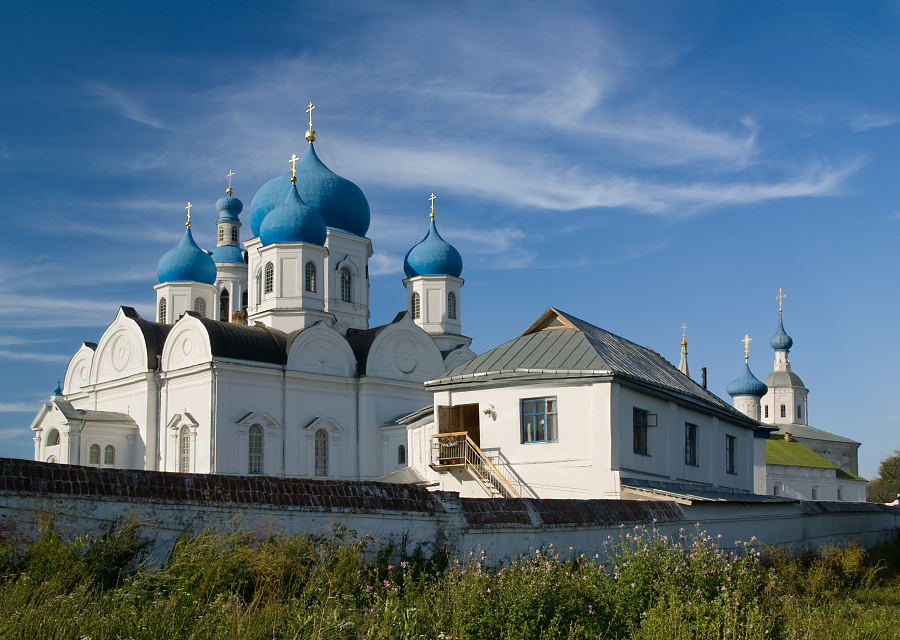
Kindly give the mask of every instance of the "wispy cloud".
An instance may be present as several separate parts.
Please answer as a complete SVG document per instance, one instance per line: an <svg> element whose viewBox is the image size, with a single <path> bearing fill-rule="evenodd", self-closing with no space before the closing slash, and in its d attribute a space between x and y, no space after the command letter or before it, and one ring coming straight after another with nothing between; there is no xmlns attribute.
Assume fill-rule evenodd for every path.
<svg viewBox="0 0 900 640"><path fill-rule="evenodd" d="M135 99L127 95L120 90L98 81L88 81L83 84L86 91L115 109L119 114L128 119L159 129L166 129L165 124L157 118L152 115Z"/></svg>
<svg viewBox="0 0 900 640"><path fill-rule="evenodd" d="M18 352L5 349L0 349L0 358L19 360L23 360L39 362L68 362L71 356L58 354L49 354L30 352Z"/></svg>
<svg viewBox="0 0 900 640"><path fill-rule="evenodd" d="M851 118L851 127L854 132L861 132L869 129L886 127L900 123L900 117L895 115L864 112Z"/></svg>

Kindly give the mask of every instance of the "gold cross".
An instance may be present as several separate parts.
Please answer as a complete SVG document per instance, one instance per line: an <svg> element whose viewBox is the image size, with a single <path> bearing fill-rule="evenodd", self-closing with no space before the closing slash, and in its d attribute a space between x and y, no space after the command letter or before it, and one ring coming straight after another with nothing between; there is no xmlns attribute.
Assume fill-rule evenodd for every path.
<svg viewBox="0 0 900 640"><path fill-rule="evenodd" d="M432 193L429 199L431 202L431 209L430 218L432 221L435 219L434 208L434 201L437 197Z"/></svg>
<svg viewBox="0 0 900 640"><path fill-rule="evenodd" d="M291 183L296 185L296 169L295 164L299 159L296 154L292 154L292 156L289 160L292 166L292 174Z"/></svg>
<svg viewBox="0 0 900 640"><path fill-rule="evenodd" d="M683 332L683 335L687 334L686 333L686 324L683 324L682 328Z"/></svg>
<svg viewBox="0 0 900 640"><path fill-rule="evenodd" d="M307 110L306 111L309 115L309 128L312 129L312 112L316 107L310 102Z"/></svg>
<svg viewBox="0 0 900 640"><path fill-rule="evenodd" d="M782 292L782 288L779 288L779 296L776 296L776 300L778 300L779 304L779 310L781 313L782 309L782 300L787 296Z"/></svg>
<svg viewBox="0 0 900 640"><path fill-rule="evenodd" d="M749 357L749 344L752 339L751 338L750 339L748 334L745 334L745 338L741 341L744 343L745 349L745 361L748 361Z"/></svg>
<svg viewBox="0 0 900 640"><path fill-rule="evenodd" d="M187 215L186 228L190 229L191 225L190 218L190 210L193 205L189 202L188 202L186 207L187 211Z"/></svg>
<svg viewBox="0 0 900 640"><path fill-rule="evenodd" d="M228 187L226 191L227 195L232 195L233 191L231 187L231 179L233 175L235 175L233 171L231 169L228 175L227 173L227 176L229 179Z"/></svg>

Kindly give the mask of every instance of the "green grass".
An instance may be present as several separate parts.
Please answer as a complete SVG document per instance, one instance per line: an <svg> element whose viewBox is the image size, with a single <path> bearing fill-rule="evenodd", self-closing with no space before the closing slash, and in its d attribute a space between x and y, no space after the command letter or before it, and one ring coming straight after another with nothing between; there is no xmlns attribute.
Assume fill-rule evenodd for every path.
<svg viewBox="0 0 900 640"><path fill-rule="evenodd" d="M740 544L737 552L725 552L704 531L669 538L650 528L623 529L620 537L607 539L603 555L587 558L573 549L538 548L507 566L497 567L481 552L451 563L444 554L429 559L402 547L377 549L348 531L337 530L330 536L257 537L247 532L213 533L181 538L161 567L143 562L151 532L128 520L99 537L62 538L51 522L43 524L37 541L23 548L8 540L0 548L0 638L132 639L185 638L455 638L505 638L770 639L890 638L900 636L900 543L896 541L867 552L857 546L824 549L800 556L775 548L759 549L753 541Z"/></svg>

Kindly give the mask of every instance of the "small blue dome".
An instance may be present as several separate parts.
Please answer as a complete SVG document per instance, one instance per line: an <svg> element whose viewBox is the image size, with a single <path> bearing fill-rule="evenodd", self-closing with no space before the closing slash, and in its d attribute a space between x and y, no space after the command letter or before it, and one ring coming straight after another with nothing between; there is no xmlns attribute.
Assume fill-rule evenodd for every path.
<svg viewBox="0 0 900 640"><path fill-rule="evenodd" d="M793 341L784 330L781 313L779 315L779 323L777 332L770 341L770 346L775 350L788 350L792 347Z"/></svg>
<svg viewBox="0 0 900 640"><path fill-rule="evenodd" d="M53 392L53 396L62 396L63 394L60 381L58 380L56 387L55 387Z"/></svg>
<svg viewBox="0 0 900 640"><path fill-rule="evenodd" d="M214 284L216 279L216 268L213 259L209 254L198 247L193 238L190 228L188 228L179 244L163 256L158 263L157 275L160 283L169 282L191 281L207 284Z"/></svg>
<svg viewBox="0 0 900 640"><path fill-rule="evenodd" d="M767 386L758 380L749 369L749 365L746 361L744 369L737 378L727 385L726 391L731 397L740 396L750 396L761 397L765 395L768 390Z"/></svg>
<svg viewBox="0 0 900 640"><path fill-rule="evenodd" d="M296 188L291 187L282 205L272 210L263 220L260 231L260 238L264 246L276 243L305 242L324 246L326 238L326 227L321 217L309 208L301 199Z"/></svg>
<svg viewBox="0 0 900 640"><path fill-rule="evenodd" d="M317 156L313 144L309 144L303 158L297 163L297 190L302 200L313 211L321 217L327 227L364 237L370 225L370 209L366 198L358 186L328 169ZM264 184L252 199L250 213L250 227L254 236L258 236L263 222L268 213L281 203L290 190L290 171Z"/></svg>
<svg viewBox="0 0 900 640"><path fill-rule="evenodd" d="M407 254L404 261L404 270L408 278L427 275L445 275L459 278L463 268L462 259L458 251L441 237L436 228L434 220L432 219L429 230L424 239L415 245Z"/></svg>
<svg viewBox="0 0 900 640"><path fill-rule="evenodd" d="M211 254L213 261L217 264L225 263L238 264L246 264L243 255L243 251L239 246L231 245L224 245L222 246L218 246L212 249Z"/></svg>
<svg viewBox="0 0 900 640"><path fill-rule="evenodd" d="M240 200L229 195L218 200L216 204L216 208L219 212L219 221L226 221L239 222L239 216L243 209L243 202Z"/></svg>

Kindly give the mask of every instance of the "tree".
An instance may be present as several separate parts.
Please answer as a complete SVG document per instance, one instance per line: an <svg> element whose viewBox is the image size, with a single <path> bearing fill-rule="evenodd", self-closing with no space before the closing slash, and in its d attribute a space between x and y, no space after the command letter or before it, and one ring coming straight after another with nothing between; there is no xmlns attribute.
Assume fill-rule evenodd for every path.
<svg viewBox="0 0 900 640"><path fill-rule="evenodd" d="M900 448L890 456L882 461L879 467L878 476L868 484L867 488L868 502L889 503L897 499L900 489Z"/></svg>

